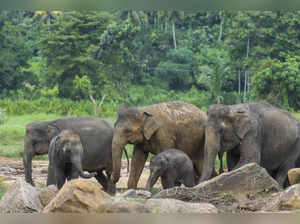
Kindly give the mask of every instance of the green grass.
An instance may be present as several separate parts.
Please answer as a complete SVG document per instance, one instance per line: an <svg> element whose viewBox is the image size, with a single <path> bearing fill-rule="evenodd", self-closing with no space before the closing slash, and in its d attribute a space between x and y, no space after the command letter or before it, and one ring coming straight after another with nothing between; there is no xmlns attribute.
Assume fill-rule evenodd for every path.
<svg viewBox="0 0 300 224"><path fill-rule="evenodd" d="M29 115L8 116L8 120L4 124L0 125L0 156L9 157L14 157L21 158L24 150L24 143L25 129L26 125L32 122L40 121L44 121L53 120L63 116L55 114L31 114ZM36 156L35 159L47 159L48 157L46 154L41 156ZM132 152L131 147L126 147L129 149L128 152L131 158ZM115 118L111 117L108 117L107 120L114 122Z"/></svg>
<svg viewBox="0 0 300 224"><path fill-rule="evenodd" d="M30 115L14 116L9 116L7 122L0 126L0 156L11 157L21 157L24 149L24 142L25 128L28 123L35 121L42 121L54 119L55 119L61 116L53 114L52 114L34 114Z"/></svg>
<svg viewBox="0 0 300 224"><path fill-rule="evenodd" d="M0 177L0 199L1 199L3 195L4 195L7 190L3 183L4 178L2 177Z"/></svg>

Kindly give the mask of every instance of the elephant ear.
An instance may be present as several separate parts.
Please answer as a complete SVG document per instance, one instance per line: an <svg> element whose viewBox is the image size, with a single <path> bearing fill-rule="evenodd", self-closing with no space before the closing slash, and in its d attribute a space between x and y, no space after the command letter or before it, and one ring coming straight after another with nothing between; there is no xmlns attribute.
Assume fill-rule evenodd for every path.
<svg viewBox="0 0 300 224"><path fill-rule="evenodd" d="M243 139L246 134L253 128L253 125L252 118L249 113L249 107L246 105L239 105L237 106L233 106L230 111L229 113L229 117L232 122L234 130L237 136L241 139Z"/></svg>
<svg viewBox="0 0 300 224"><path fill-rule="evenodd" d="M47 127L47 132L48 140L51 141L51 139L57 135L58 135L59 131L59 130L56 126L52 125L49 124Z"/></svg>
<svg viewBox="0 0 300 224"><path fill-rule="evenodd" d="M154 133L158 130L159 126L156 117L151 114L147 112L144 112L143 115L145 116L145 120L143 128L143 132L146 139L149 140Z"/></svg>

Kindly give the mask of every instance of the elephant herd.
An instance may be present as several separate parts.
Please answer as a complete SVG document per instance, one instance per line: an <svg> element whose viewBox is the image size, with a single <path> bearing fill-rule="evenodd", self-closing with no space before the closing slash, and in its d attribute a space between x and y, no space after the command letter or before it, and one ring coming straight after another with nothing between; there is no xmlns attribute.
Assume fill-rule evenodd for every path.
<svg viewBox="0 0 300 224"><path fill-rule="evenodd" d="M26 181L33 185L32 174L32 159L34 155L49 154L49 163L47 185L54 184L61 188L65 181L80 177L86 178L95 177L107 193L114 194L116 190L116 184L120 178L121 160L126 145L130 144L134 145L128 184L128 188L136 188L149 153L156 155L150 160L150 174L146 188L150 190L160 176L164 189L182 184L188 187L192 187L197 183L211 178L217 174L215 170L215 162L217 154L221 162L225 151L227 165L229 172L251 162L255 162L266 169L271 176L276 179L281 186L288 186L287 173L289 169L300 166L300 124L290 113L266 103L255 103L231 105L218 104L210 106L206 113L191 104L180 101L174 101L142 107L131 107L120 109L114 126L104 119L83 117L75 118L61 118L56 120L43 122L34 122L27 125L24 141L24 148L23 159ZM221 163L220 172L223 168Z"/></svg>

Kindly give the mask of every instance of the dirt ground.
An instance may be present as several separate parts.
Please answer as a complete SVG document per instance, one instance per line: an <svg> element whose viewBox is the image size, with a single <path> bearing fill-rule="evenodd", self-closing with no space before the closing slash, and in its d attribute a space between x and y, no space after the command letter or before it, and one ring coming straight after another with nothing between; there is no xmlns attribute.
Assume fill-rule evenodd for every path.
<svg viewBox="0 0 300 224"><path fill-rule="evenodd" d="M8 185L12 184L16 179L20 177L25 179L24 175L24 171L23 164L21 159L12 158L0 157L0 176L4 178L4 184ZM33 170L32 176L36 186L42 186L46 185L48 164L48 161L44 160L33 160L32 165L32 172ZM117 184L117 189L123 190L127 188L127 183L129 175L127 172L127 163L125 159L122 162L121 174L121 178ZM141 177L138 184L138 188L145 188L146 184L149 174L149 163L147 162L144 169ZM161 188L160 179L154 187L157 188Z"/></svg>

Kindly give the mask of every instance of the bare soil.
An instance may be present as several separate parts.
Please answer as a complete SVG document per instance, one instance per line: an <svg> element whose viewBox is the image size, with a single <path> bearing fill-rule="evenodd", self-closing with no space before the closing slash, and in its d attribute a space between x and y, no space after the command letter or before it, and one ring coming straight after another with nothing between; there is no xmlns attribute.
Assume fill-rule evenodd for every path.
<svg viewBox="0 0 300 224"><path fill-rule="evenodd" d="M24 169L22 159L2 157L0 157L0 175L4 180L4 184L9 185L13 183L17 178L25 178L24 173ZM32 176L36 186L45 186L46 184L48 169L48 161L44 160L33 160L32 165ZM121 177L117 185L117 189L123 190L127 188L127 183L129 175L127 171L127 163L125 159L122 163L121 173ZM141 177L138 184L138 188L145 188L146 184L149 174L149 163L147 162L144 169ZM157 188L162 188L159 180L154 187Z"/></svg>

